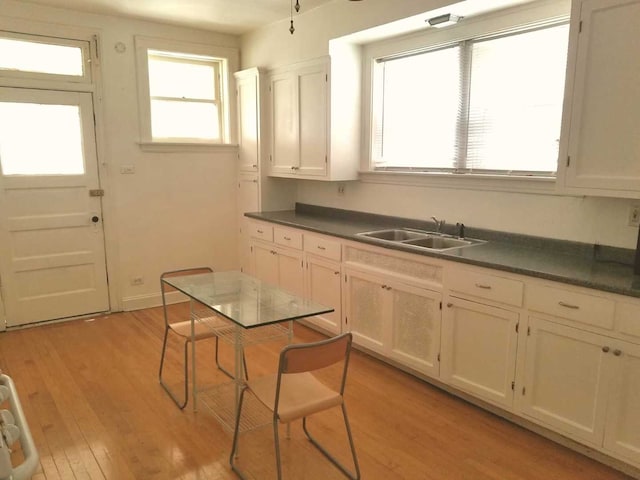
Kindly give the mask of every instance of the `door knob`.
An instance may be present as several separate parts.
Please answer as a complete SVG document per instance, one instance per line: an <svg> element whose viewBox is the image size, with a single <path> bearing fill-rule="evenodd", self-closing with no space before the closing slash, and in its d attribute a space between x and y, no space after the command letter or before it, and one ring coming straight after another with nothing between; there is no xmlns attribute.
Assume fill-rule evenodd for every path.
<svg viewBox="0 0 640 480"><path fill-rule="evenodd" d="M97 223L99 221L99 217L95 215L93 216L92 216L91 220L93 223Z"/></svg>

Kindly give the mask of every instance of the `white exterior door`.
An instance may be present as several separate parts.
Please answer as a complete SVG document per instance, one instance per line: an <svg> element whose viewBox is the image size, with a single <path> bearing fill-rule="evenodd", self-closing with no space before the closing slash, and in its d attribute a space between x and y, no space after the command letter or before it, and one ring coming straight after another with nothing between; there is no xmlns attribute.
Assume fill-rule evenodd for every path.
<svg viewBox="0 0 640 480"><path fill-rule="evenodd" d="M101 201L100 196L91 196L91 191L99 189L99 182L94 129L92 95L87 93L11 88L0 88L0 249L0 272L7 327L107 311L109 307Z"/></svg>

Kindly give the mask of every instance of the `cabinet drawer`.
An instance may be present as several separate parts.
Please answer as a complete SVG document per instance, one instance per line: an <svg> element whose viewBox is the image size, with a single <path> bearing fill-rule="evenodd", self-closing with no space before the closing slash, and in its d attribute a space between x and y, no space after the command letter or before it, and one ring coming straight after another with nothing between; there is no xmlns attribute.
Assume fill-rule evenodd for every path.
<svg viewBox="0 0 640 480"><path fill-rule="evenodd" d="M341 261L341 243L312 235L305 235L305 252L309 253L337 261Z"/></svg>
<svg viewBox="0 0 640 480"><path fill-rule="evenodd" d="M569 319L584 324L604 328L609 330L613 329L615 302L609 299L575 291L561 289L554 286L536 285L529 285L527 291L527 305L530 310L536 311L559 317Z"/></svg>
<svg viewBox="0 0 640 480"><path fill-rule="evenodd" d="M616 307L615 320L616 329L619 333L630 336L635 337L637 341L640 341L640 305L637 305L628 303L618 302Z"/></svg>
<svg viewBox="0 0 640 480"><path fill-rule="evenodd" d="M300 250L302 250L303 244L303 237L302 232L294 230L276 227L274 227L274 242L277 244Z"/></svg>
<svg viewBox="0 0 640 480"><path fill-rule="evenodd" d="M476 271L456 269L447 269L445 275L445 284L453 291L502 303L515 306L521 306L523 297L523 283L517 280L500 277Z"/></svg>
<svg viewBox="0 0 640 480"><path fill-rule="evenodd" d="M273 227L270 225L259 223L254 222L250 222L248 228L249 235L254 238L257 238L265 241L272 242L273 240Z"/></svg>

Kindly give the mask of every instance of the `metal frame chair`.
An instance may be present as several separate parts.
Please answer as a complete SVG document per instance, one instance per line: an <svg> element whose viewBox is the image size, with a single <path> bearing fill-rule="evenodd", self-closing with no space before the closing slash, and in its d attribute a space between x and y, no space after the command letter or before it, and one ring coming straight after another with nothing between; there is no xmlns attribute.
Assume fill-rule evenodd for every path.
<svg viewBox="0 0 640 480"><path fill-rule="evenodd" d="M360 471L343 396L345 386L352 340L352 333L346 333L332 338L312 343L287 345L280 353L278 371L276 375L257 378L246 383L241 393L236 418L230 462L232 470L242 478L246 478L234 461L237 454L239 429L244 396L247 391L251 391L261 403L273 413L273 426L277 474L279 480L282 478L278 425L302 418L303 431L314 446L349 478L353 480L360 480ZM355 471L351 472L323 447L308 431L306 420L308 416L337 406L341 407ZM311 372L336 364L344 361L341 381L339 390L332 389L319 381Z"/></svg>
<svg viewBox="0 0 640 480"><path fill-rule="evenodd" d="M212 273L213 269L209 267L195 267L170 271L162 273L160 277L161 291L165 329L158 377L161 385L180 409L184 409L188 402L189 397L188 388L189 379L188 366L188 347L191 342L191 319L174 322L170 322L167 308L166 293L175 289L162 280L168 277L204 273ZM163 370L169 331L174 333L184 340L184 401L180 401L170 388L163 380ZM215 359L217 368L233 380L235 376L221 365L218 358L218 346L219 340L218 335L223 331L233 328L229 321L211 311L211 315L206 320L206 324L199 322L194 323L194 337L195 341L211 338L215 338ZM243 365L245 374L248 379L245 356L243 352ZM194 364L191 369L196 369ZM203 305L203 309L209 308Z"/></svg>

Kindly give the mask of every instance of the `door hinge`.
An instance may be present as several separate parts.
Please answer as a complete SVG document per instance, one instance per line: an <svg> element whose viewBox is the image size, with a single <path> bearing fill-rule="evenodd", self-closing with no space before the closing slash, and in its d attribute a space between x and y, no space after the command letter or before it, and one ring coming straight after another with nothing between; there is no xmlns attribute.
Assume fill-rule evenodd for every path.
<svg viewBox="0 0 640 480"><path fill-rule="evenodd" d="M104 190L102 189L90 189L89 192L89 196L92 197L103 197L104 195Z"/></svg>
<svg viewBox="0 0 640 480"><path fill-rule="evenodd" d="M524 396L526 393L526 387L523 387L522 390L522 395Z"/></svg>
<svg viewBox="0 0 640 480"><path fill-rule="evenodd" d="M515 383L513 380L511 383L511 387L512 391L515 390Z"/></svg>
<svg viewBox="0 0 640 480"><path fill-rule="evenodd" d="M99 52L98 37L97 35L93 35L93 39L95 48L95 53L96 59L99 59Z"/></svg>
<svg viewBox="0 0 640 480"><path fill-rule="evenodd" d="M442 310L442 301L440 301L439 304L439 309Z"/></svg>
<svg viewBox="0 0 640 480"><path fill-rule="evenodd" d="M441 355L439 352L437 355L437 361L440 362L441 360Z"/></svg>
<svg viewBox="0 0 640 480"><path fill-rule="evenodd" d="M515 330L517 334L519 331L519 323L516 323Z"/></svg>
<svg viewBox="0 0 640 480"><path fill-rule="evenodd" d="M571 160L570 156L567 156L567 160L566 165L568 167L570 166L570 162Z"/></svg>
<svg viewBox="0 0 640 480"><path fill-rule="evenodd" d="M583 23L582 19L579 23L579 33L583 32L582 31Z"/></svg>
<svg viewBox="0 0 640 480"><path fill-rule="evenodd" d="M531 334L531 330L529 326L527 329L527 336L530 336Z"/></svg>
<svg viewBox="0 0 640 480"><path fill-rule="evenodd" d="M348 324L348 318L349 317L345 316L345 324Z"/></svg>
<svg viewBox="0 0 640 480"><path fill-rule="evenodd" d="M325 81L328 82L328 74L325 74Z"/></svg>
<svg viewBox="0 0 640 480"><path fill-rule="evenodd" d="M345 283L347 283L347 277L346 273L344 277Z"/></svg>

